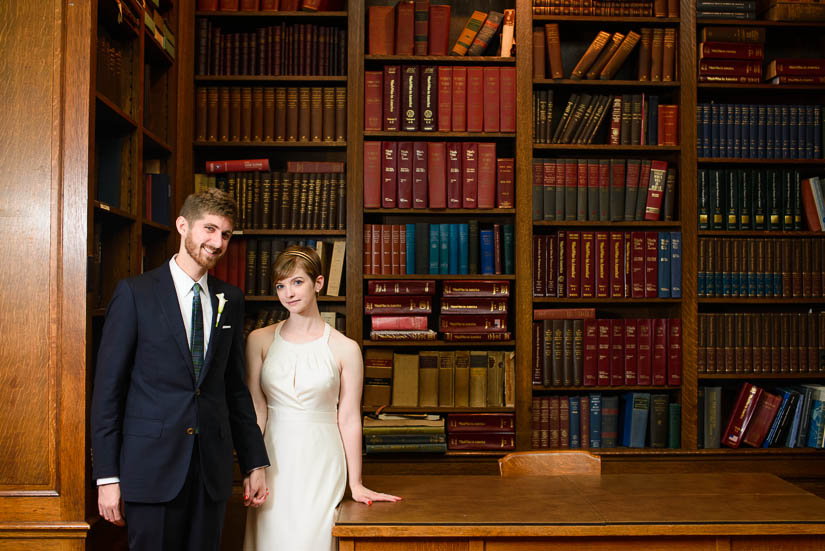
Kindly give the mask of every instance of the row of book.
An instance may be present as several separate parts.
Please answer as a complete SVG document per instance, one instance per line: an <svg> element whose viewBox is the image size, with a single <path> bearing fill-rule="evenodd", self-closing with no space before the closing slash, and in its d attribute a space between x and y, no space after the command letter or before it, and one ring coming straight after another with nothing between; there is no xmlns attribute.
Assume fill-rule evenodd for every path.
<svg viewBox="0 0 825 551"><path fill-rule="evenodd" d="M447 274L457 275L472 274L497 275L514 273L514 224L490 224L479 226L478 221L472 220L466 223L364 224L364 275Z"/></svg>
<svg viewBox="0 0 825 551"><path fill-rule="evenodd" d="M515 132L516 78L515 67L479 66L385 65L382 71L365 71L365 131Z"/></svg>
<svg viewBox="0 0 825 551"><path fill-rule="evenodd" d="M294 244L303 244L315 249L321 261L322 271L324 278L324 285L319 294L323 296L344 296L346 240L292 240L261 238L263 239L246 239L245 274L245 285L241 286L247 295L270 296L277 296L274 282L271 278L271 268L279 253L286 248Z"/></svg>
<svg viewBox="0 0 825 551"><path fill-rule="evenodd" d="M132 112L131 98L125 91L132 88L125 80L131 78L131 71L123 72L123 66L131 58L130 47L113 38L108 32L102 30L97 34L96 49L96 74L95 85L97 90L128 113ZM124 55L126 55L126 61L124 62Z"/></svg>
<svg viewBox="0 0 825 551"><path fill-rule="evenodd" d="M821 105L751 104L700 103L697 107L697 152L700 157L718 157L772 159L822 159L823 110Z"/></svg>
<svg viewBox="0 0 825 551"><path fill-rule="evenodd" d="M345 4L344 0L198 0L197 7L198 11L214 11L231 12L235 11L250 12L283 12L306 11L311 12L344 10Z"/></svg>
<svg viewBox="0 0 825 551"><path fill-rule="evenodd" d="M698 319L698 347L697 370L701 373L825 373L825 312L750 313L700 313Z"/></svg>
<svg viewBox="0 0 825 551"><path fill-rule="evenodd" d="M718 448L722 445L734 448L745 446L760 448L780 447L795 448L823 448L823 436L825 429L825 386L810 384L773 387L769 390L745 381L738 390L715 386L699 387L699 447ZM727 414L722 411L725 405L731 408ZM733 402L728 401L732 396L736 396ZM722 427L722 419L726 420Z"/></svg>
<svg viewBox="0 0 825 551"><path fill-rule="evenodd" d="M259 329L279 322L287 319L289 315L288 311L279 305L273 308L259 308L256 314L246 317L244 325L244 338L246 339L253 330ZM321 318L332 327L344 334L346 333L346 316L339 312L332 310L322 310L320 312ZM321 305L322 309L325 306Z"/></svg>
<svg viewBox="0 0 825 551"><path fill-rule="evenodd" d="M443 453L449 450L470 450L501 451L515 449L514 413L480 413L448 414L446 420L437 415L427 414L418 414L396 415L383 413L376 415L368 415L364 417L362 432L366 453Z"/></svg>
<svg viewBox="0 0 825 551"><path fill-rule="evenodd" d="M581 309L534 310L532 384L547 386L650 386L680 385L682 369L682 342L681 319L635 319L596 319L594 309Z"/></svg>
<svg viewBox="0 0 825 551"><path fill-rule="evenodd" d="M636 17L666 17L675 18L679 17L679 3L672 0L532 0L533 15L561 15L584 16L613 16Z"/></svg>
<svg viewBox="0 0 825 551"><path fill-rule="evenodd" d="M795 169L712 169L700 168L697 175L698 197L698 226L700 230L749 230L796 231L805 229L803 214L807 215L811 207L815 208L812 183L819 183L812 179L802 179L800 171Z"/></svg>
<svg viewBox="0 0 825 551"><path fill-rule="evenodd" d="M576 395L533 396L532 412L531 448L536 449L591 449L623 447L644 448L681 448L681 404L670 401L670 395L661 393L630 392L622 395L595 393Z"/></svg>
<svg viewBox="0 0 825 551"><path fill-rule="evenodd" d="M426 142L366 141L364 145L364 208L485 208L514 208L514 158L497 158L495 143L477 142Z"/></svg>
<svg viewBox="0 0 825 551"><path fill-rule="evenodd" d="M559 159L553 160L535 159L533 163L532 216L534 221L557 221L568 220L591 221L673 221L676 198L676 169L668 166L666 161L642 159Z"/></svg>
<svg viewBox="0 0 825 551"><path fill-rule="evenodd" d="M429 0L402 0L393 5L378 6L374 5L368 7L368 51L369 55L442 56L447 55L466 56L482 56L490 50L497 50L489 55L498 55L502 57L511 57L514 40L515 9L508 9L501 12L494 11L486 12L475 10L468 19L452 47L448 52L451 21L451 5L430 4ZM500 47L496 47L494 37L500 32Z"/></svg>
<svg viewBox="0 0 825 551"><path fill-rule="evenodd" d="M238 203L240 216L235 229L296 229L319 230L345 230L346 212L346 180L343 173L330 174L310 173L268 172L233 172L215 175L195 174L195 191L216 187L231 194Z"/></svg>
<svg viewBox="0 0 825 551"><path fill-rule="evenodd" d="M697 274L697 296L702 297L822 297L825 289L825 272L822 267L825 256L825 240L809 238L777 239L770 238L736 239L700 238Z"/></svg>
<svg viewBox="0 0 825 551"><path fill-rule="evenodd" d="M337 27L307 23L294 24L283 22L278 25L259 26L253 30L246 26L244 32L230 32L212 19L206 18L196 18L196 39L197 51L196 76L276 76L291 75L314 76L346 76L346 60L347 48L346 29Z"/></svg>
<svg viewBox="0 0 825 551"><path fill-rule="evenodd" d="M756 19L756 0L697 0L696 5L696 19Z"/></svg>
<svg viewBox="0 0 825 551"><path fill-rule="evenodd" d="M346 127L347 95L345 87L197 87L195 141L222 142L342 142L346 140Z"/></svg>
<svg viewBox="0 0 825 551"><path fill-rule="evenodd" d="M364 354L365 384L363 401L364 407L379 407L385 405L396 407L514 407L514 397L515 355L513 351L460 350L456 351L432 351L422 350L416 353L400 353L385 349L368 348Z"/></svg>
<svg viewBox="0 0 825 551"><path fill-rule="evenodd" d="M652 231L612 232L564 230L552 233L533 236L533 297L585 298L681 298L681 232L660 232Z"/></svg>

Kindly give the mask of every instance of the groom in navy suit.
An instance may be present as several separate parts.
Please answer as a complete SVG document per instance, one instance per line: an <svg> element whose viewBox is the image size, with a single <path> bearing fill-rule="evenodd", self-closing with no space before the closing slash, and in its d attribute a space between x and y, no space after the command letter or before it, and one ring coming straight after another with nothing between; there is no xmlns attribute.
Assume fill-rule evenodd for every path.
<svg viewBox="0 0 825 551"><path fill-rule="evenodd" d="M97 360L92 408L93 475L98 485L99 511L107 521L127 526L130 549L151 551L218 550L225 507L232 490L234 447L244 479L244 504L258 507L268 495L263 468L270 464L245 379L243 328L245 302L241 290L206 274L226 252L238 211L229 194L213 189L187 196L175 225L181 237L180 250L167 264L140 276L120 281L108 306Z"/></svg>

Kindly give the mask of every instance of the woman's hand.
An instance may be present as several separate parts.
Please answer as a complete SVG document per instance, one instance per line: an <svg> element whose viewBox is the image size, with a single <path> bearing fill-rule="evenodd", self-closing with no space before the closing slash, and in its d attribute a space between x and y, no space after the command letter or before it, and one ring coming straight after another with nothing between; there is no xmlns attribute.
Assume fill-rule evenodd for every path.
<svg viewBox="0 0 825 551"><path fill-rule="evenodd" d="M354 501L371 505L373 501L381 501L396 502L402 499L401 497L377 492L371 490L361 485L351 487L352 498Z"/></svg>

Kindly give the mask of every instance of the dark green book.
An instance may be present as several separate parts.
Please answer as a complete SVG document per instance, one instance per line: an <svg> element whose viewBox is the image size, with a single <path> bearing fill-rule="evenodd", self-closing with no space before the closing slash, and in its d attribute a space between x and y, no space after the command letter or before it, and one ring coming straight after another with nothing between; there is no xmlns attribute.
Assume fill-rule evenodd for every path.
<svg viewBox="0 0 825 551"><path fill-rule="evenodd" d="M514 224L503 224L502 227L503 261L503 274L514 274Z"/></svg>
<svg viewBox="0 0 825 551"><path fill-rule="evenodd" d="M668 448L675 449L681 449L681 404L677 403L669 403L668 442ZM701 407L697 406L698 411L701 411Z"/></svg>
<svg viewBox="0 0 825 551"><path fill-rule="evenodd" d="M778 170L770 169L766 171L767 206L767 230L780 230L782 227L782 197L780 176Z"/></svg>
<svg viewBox="0 0 825 551"><path fill-rule="evenodd" d="M793 229L799 231L803 229L802 214L802 180L799 170L792 170L791 183L793 187Z"/></svg>
<svg viewBox="0 0 825 551"><path fill-rule="evenodd" d="M595 159L587 159L587 170L588 174L587 181L587 220L592 221L599 221L599 193L600 189L599 168L599 160Z"/></svg>
<svg viewBox="0 0 825 551"><path fill-rule="evenodd" d="M651 394L650 399L650 411L648 419L649 423L649 447L654 448L665 448L668 443L669 410L668 412L669 396L666 394Z"/></svg>
<svg viewBox="0 0 825 551"><path fill-rule="evenodd" d="M556 159L554 164L555 166L555 209L554 219L557 221L561 221L565 220L565 168L567 160L563 159Z"/></svg>
<svg viewBox="0 0 825 551"><path fill-rule="evenodd" d="M588 188L589 184L588 159L576 159L577 178L576 193L576 221L588 221Z"/></svg>
<svg viewBox="0 0 825 551"><path fill-rule="evenodd" d="M790 231L794 229L794 191L793 172L790 170L782 170L781 174L782 198L783 207L781 211L782 215L782 222L781 227L783 231Z"/></svg>
<svg viewBox="0 0 825 551"><path fill-rule="evenodd" d="M542 193L543 207L543 219L547 221L552 221L556 220L556 190L557 186L556 175L557 173L555 161L544 162L542 171L543 179L543 189Z"/></svg>
<svg viewBox="0 0 825 551"><path fill-rule="evenodd" d="M533 163L532 198L532 221L540 221L545 219L544 201L543 197L544 191L544 161L534 159Z"/></svg>
<svg viewBox="0 0 825 551"><path fill-rule="evenodd" d="M599 190L598 194L599 200L599 213L598 220L604 222L609 221L610 197L610 159L599 159Z"/></svg>
<svg viewBox="0 0 825 551"><path fill-rule="evenodd" d="M767 194L765 173L761 170L751 170L750 175L753 189L752 194L752 228L755 230L765 230L767 226Z"/></svg>
<svg viewBox="0 0 825 551"><path fill-rule="evenodd" d="M724 215L723 217L724 201L723 184L722 180L723 176L723 171L719 169L711 169L709 173L710 180L709 184L710 194L711 230L720 230L724 228Z"/></svg>
<svg viewBox="0 0 825 551"><path fill-rule="evenodd" d="M753 182L751 170L742 169L738 169L739 174L738 181L738 207L739 211L738 216L738 229L743 230L751 230L753 226L752 207L753 209Z"/></svg>

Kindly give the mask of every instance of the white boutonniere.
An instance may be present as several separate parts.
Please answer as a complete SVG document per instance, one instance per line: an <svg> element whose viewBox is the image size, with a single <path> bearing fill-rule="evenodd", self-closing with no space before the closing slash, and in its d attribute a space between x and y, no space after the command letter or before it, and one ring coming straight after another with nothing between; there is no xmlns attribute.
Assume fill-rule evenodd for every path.
<svg viewBox="0 0 825 551"><path fill-rule="evenodd" d="M218 310L216 318L215 327L219 327L218 326L225 304L229 301L225 297L224 293L217 293L216 296L218 300Z"/></svg>

